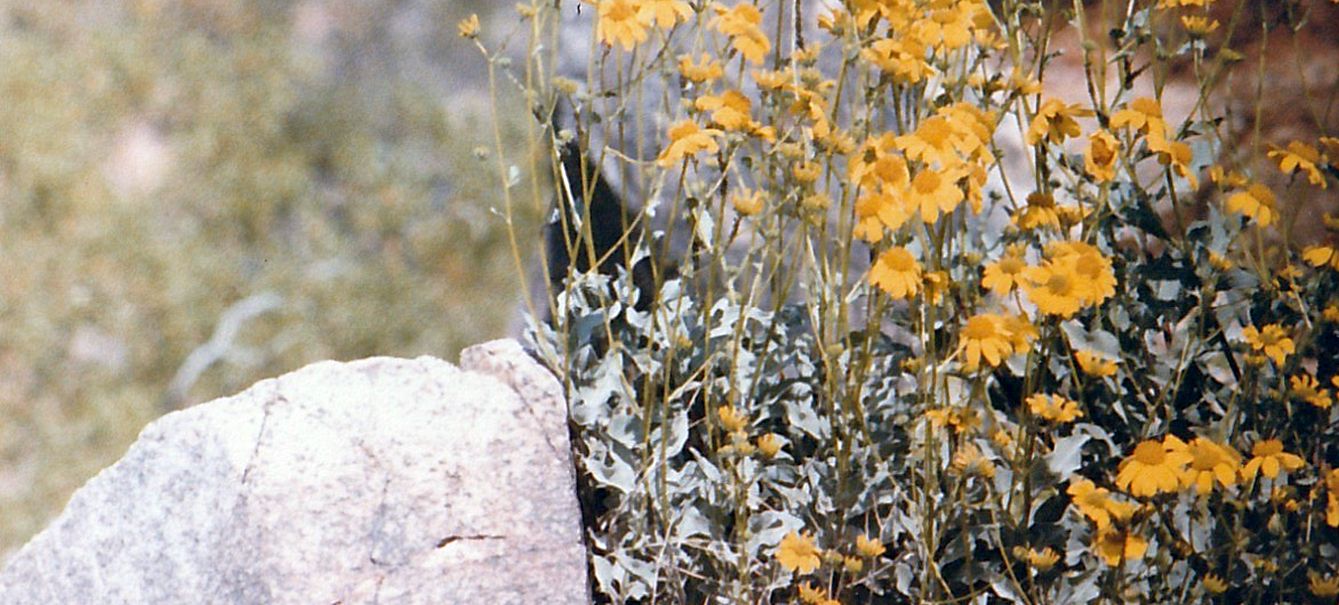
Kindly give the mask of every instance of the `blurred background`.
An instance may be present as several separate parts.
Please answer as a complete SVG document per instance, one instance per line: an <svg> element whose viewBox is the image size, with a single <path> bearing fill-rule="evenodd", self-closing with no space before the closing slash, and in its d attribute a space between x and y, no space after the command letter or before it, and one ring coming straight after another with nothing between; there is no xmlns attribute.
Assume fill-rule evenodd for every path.
<svg viewBox="0 0 1339 605"><path fill-rule="evenodd" d="M495 162L476 158L479 146L493 146L484 61L472 44L456 36L456 21L478 11L488 33L495 22L516 24L507 2L446 0L0 0L0 558L23 543L61 509L74 489L121 455L143 426L164 412L226 395L317 360L429 354L453 360L462 346L509 334L520 284L506 241ZM515 94L503 89L501 97L505 146L521 141L524 117Z"/></svg>

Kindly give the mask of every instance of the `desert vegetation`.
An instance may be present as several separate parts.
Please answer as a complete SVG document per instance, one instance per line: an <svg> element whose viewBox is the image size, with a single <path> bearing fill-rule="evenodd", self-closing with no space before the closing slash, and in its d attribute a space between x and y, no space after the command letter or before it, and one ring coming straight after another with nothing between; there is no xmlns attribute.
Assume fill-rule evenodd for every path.
<svg viewBox="0 0 1339 605"><path fill-rule="evenodd" d="M1339 405L1339 221L1302 197L1333 201L1339 174L1334 95L1299 93L1287 128L1268 127L1280 73L1315 74L1301 52L1282 65L1267 45L1333 23L1333 2L862 0L825 3L735 0L593 0L517 3L521 25L507 40L521 61L482 40L478 20L462 20L458 34L477 43L496 98L521 95L540 118L565 105L576 109L571 123L534 121L520 150L494 141L499 180L530 160L536 184L550 174L571 225L567 253L609 270L560 274L561 289L532 307L527 338L568 389L595 590L603 601L649 603L1333 602L1339 591ZM593 172L562 170L562 150L573 140L591 165L614 171L639 198L628 204L629 245L595 247L589 208ZM591 50L583 78L556 72L558 42L575 17ZM552 198L538 187L502 190L505 213L548 208ZM650 258L655 287L640 289L627 269ZM519 269L529 240L519 231L510 236Z"/></svg>

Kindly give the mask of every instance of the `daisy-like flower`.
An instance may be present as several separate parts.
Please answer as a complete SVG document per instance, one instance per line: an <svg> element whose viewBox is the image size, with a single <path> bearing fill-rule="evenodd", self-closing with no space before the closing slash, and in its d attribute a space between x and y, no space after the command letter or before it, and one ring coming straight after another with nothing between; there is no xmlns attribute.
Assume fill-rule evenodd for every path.
<svg viewBox="0 0 1339 605"><path fill-rule="evenodd" d="M1327 188L1327 184L1317 165L1323 162L1318 149L1296 140L1289 142L1287 149L1271 145L1267 156L1276 161L1281 171L1290 175L1300 169L1305 172L1310 183L1323 188Z"/></svg>
<svg viewBox="0 0 1339 605"><path fill-rule="evenodd" d="M853 235L860 240L873 244L880 242L884 235L884 224L880 219L880 212L883 207L898 205L892 197L878 192L864 194L856 200L855 209L856 220L853 230Z"/></svg>
<svg viewBox="0 0 1339 605"><path fill-rule="evenodd" d="M762 17L759 11L753 4L742 3L728 9L721 6L716 6L717 17L712 20L711 26L730 38L731 46L751 63L758 64L762 62L766 54L771 48L771 43L759 27Z"/></svg>
<svg viewBox="0 0 1339 605"><path fill-rule="evenodd" d="M1116 482L1117 487L1137 497L1150 497L1162 492L1175 493L1181 486L1181 478L1187 465L1191 462L1193 457L1187 450L1186 444L1173 435L1167 435L1162 442L1155 440L1146 440L1137 445L1132 455L1121 462Z"/></svg>
<svg viewBox="0 0 1339 605"><path fill-rule="evenodd" d="M1306 247L1303 251L1302 258L1309 264L1318 268L1328 266L1333 269L1339 271L1339 250L1332 246L1328 245L1314 245Z"/></svg>
<svg viewBox="0 0 1339 605"><path fill-rule="evenodd" d="M820 587L814 587L809 582L805 582L799 585L798 590L799 597L802 602L812 605L818 605L827 599L826 591Z"/></svg>
<svg viewBox="0 0 1339 605"><path fill-rule="evenodd" d="M1191 170L1189 165L1193 158L1193 154L1189 145L1183 142L1169 140L1160 133L1154 131L1147 139L1147 143L1150 150L1156 153L1160 164L1170 167L1174 173L1188 181L1192 189L1198 187L1198 179Z"/></svg>
<svg viewBox="0 0 1339 605"><path fill-rule="evenodd" d="M1273 223L1278 217L1277 203L1276 198L1272 191L1263 184L1256 183L1250 185L1243 191L1239 191L1228 197L1226 204L1227 211L1238 212L1255 220L1261 227L1266 227Z"/></svg>
<svg viewBox="0 0 1339 605"><path fill-rule="evenodd" d="M1120 144L1112 134L1105 130L1098 130L1089 136L1089 149L1085 156L1085 170L1100 183L1110 182L1115 179L1116 160L1119 158Z"/></svg>
<svg viewBox="0 0 1339 605"><path fill-rule="evenodd" d="M904 186L910 182L910 176L906 161L895 149L895 137L890 132L875 136L870 136L848 162L848 179L854 185L862 187L874 187L879 185Z"/></svg>
<svg viewBox="0 0 1339 605"><path fill-rule="evenodd" d="M876 41L862 51L861 56L900 83L915 84L933 74L935 70L926 60L926 45L913 37L904 37L900 38L887 38Z"/></svg>
<svg viewBox="0 0 1339 605"><path fill-rule="evenodd" d="M598 6L597 37L601 43L611 46L617 44L627 51L631 51L638 44L648 39L648 21L640 14L639 3L635 0L600 0Z"/></svg>
<svg viewBox="0 0 1339 605"><path fill-rule="evenodd" d="M1180 18L1181 22L1186 31L1191 37L1202 38L1207 36L1218 29L1221 24L1216 20L1205 16L1193 15L1185 15Z"/></svg>
<svg viewBox="0 0 1339 605"><path fill-rule="evenodd" d="M711 117L714 124L728 131L739 131L750 130L754 124L751 118L751 100L737 90L729 90L720 95L705 95L695 100L695 106L698 110L711 112Z"/></svg>
<svg viewBox="0 0 1339 605"><path fill-rule="evenodd" d="M1287 356L1295 352L1295 345L1284 329L1279 324L1268 324L1260 331L1254 326L1248 326L1242 329L1242 336L1252 349L1265 355L1274 361L1276 365L1283 366Z"/></svg>
<svg viewBox="0 0 1339 605"><path fill-rule="evenodd" d="M1241 464L1241 456L1235 449L1203 437L1197 437L1188 444L1187 450L1193 458L1183 472L1183 481L1185 485L1194 487L1197 494L1204 496L1210 493L1215 482L1226 488L1235 484Z"/></svg>
<svg viewBox="0 0 1339 605"><path fill-rule="evenodd" d="M778 454L782 446L777 436L771 432L758 437L755 443L758 450L767 458L772 458Z"/></svg>
<svg viewBox="0 0 1339 605"><path fill-rule="evenodd" d="M1040 266L1028 267L1024 273L1025 280L1022 285L1030 301L1043 313L1069 319L1083 307L1084 295L1072 260L1062 259L1053 259Z"/></svg>
<svg viewBox="0 0 1339 605"><path fill-rule="evenodd" d="M997 366L1014 351L1002 317L994 314L984 313L971 317L960 334L960 342L957 352L963 355L964 369L974 373L979 367L983 358L990 367Z"/></svg>
<svg viewBox="0 0 1339 605"><path fill-rule="evenodd" d="M653 23L658 27L665 29L671 28L680 22L686 21L692 17L693 11L690 5L685 0L641 0L641 6L638 15L649 23Z"/></svg>
<svg viewBox="0 0 1339 605"><path fill-rule="evenodd" d="M466 18L459 21L457 25L459 36L463 38L472 39L477 37L480 29L480 20L477 14L472 14Z"/></svg>
<svg viewBox="0 0 1339 605"><path fill-rule="evenodd" d="M1083 349L1075 351L1075 358L1079 367L1086 375L1099 378L1114 376L1118 368L1116 362L1109 360L1093 351Z"/></svg>
<svg viewBox="0 0 1339 605"><path fill-rule="evenodd" d="M1147 550L1148 542L1141 537L1113 527L1109 527L1104 529L1100 529L1094 534L1093 547L1096 554L1108 565L1114 567L1120 565L1122 560L1130 560L1142 558Z"/></svg>
<svg viewBox="0 0 1339 605"><path fill-rule="evenodd" d="M921 267L911 253L903 247L892 247L879 257L870 271L869 277L870 282L894 298L909 298L915 296L920 288L922 271Z"/></svg>
<svg viewBox="0 0 1339 605"><path fill-rule="evenodd" d="M736 432L744 430L748 423L748 418L742 414L732 406L724 405L718 407L718 414L722 427L728 432Z"/></svg>
<svg viewBox="0 0 1339 605"><path fill-rule="evenodd" d="M1011 218L1012 222L1023 229L1035 229L1042 226L1047 226L1058 229L1060 225L1060 217L1053 196L1039 192L1033 192L1026 197L1027 206Z"/></svg>
<svg viewBox="0 0 1339 605"><path fill-rule="evenodd" d="M1277 439L1267 439L1257 442L1252 449L1252 458L1246 463L1241 475L1248 481L1254 480L1257 474L1262 474L1271 480L1277 478L1281 470L1290 472L1302 468L1306 462L1299 456L1284 451L1281 441Z"/></svg>
<svg viewBox="0 0 1339 605"><path fill-rule="evenodd" d="M1011 252L1007 253L996 262L988 264L985 268L982 280L982 285L998 295L1007 295L1023 282L1023 273L1027 266L1021 254L1015 254Z"/></svg>
<svg viewBox="0 0 1339 605"><path fill-rule="evenodd" d="M686 158L692 157L701 152L715 153L720 149L714 137L723 133L716 129L703 129L690 119L673 124L668 131L670 143L657 158L657 164L666 168L671 167Z"/></svg>
<svg viewBox="0 0 1339 605"><path fill-rule="evenodd" d="M686 79L699 84L716 80L724 76L723 68L720 63L704 52L698 61L694 62L693 57L688 54L680 56L678 65L680 74Z"/></svg>
<svg viewBox="0 0 1339 605"><path fill-rule="evenodd" d="M1114 295L1116 282L1112 265L1110 259L1104 255L1093 245L1076 241L1063 241L1050 244L1047 251L1050 256L1057 259L1070 259L1073 263L1073 272L1079 279L1080 296L1085 304L1096 305Z"/></svg>
<svg viewBox="0 0 1339 605"><path fill-rule="evenodd" d="M821 550L816 547L812 537L792 531L783 538L776 552L775 557L782 567L788 571L807 574L816 570L821 564Z"/></svg>
<svg viewBox="0 0 1339 605"><path fill-rule="evenodd" d="M761 190L748 191L746 190L731 195L731 202L732 206L737 213L742 216L752 216L758 214L764 208L764 196Z"/></svg>
<svg viewBox="0 0 1339 605"><path fill-rule="evenodd" d="M1010 338L1010 342L1015 354L1023 354L1029 351L1033 343L1039 335L1039 330L1025 315L1003 315L1004 327Z"/></svg>
<svg viewBox="0 0 1339 605"><path fill-rule="evenodd" d="M1217 595L1225 592L1229 586L1225 580L1220 576L1214 573L1209 573L1202 577L1202 585L1209 594Z"/></svg>
<svg viewBox="0 0 1339 605"><path fill-rule="evenodd" d="M1091 480L1082 479L1071 484L1065 492L1071 496L1073 505L1086 517L1091 520L1098 529L1104 529L1110 527L1113 521L1125 521L1132 516L1136 508L1134 504L1114 500L1106 488L1097 487Z"/></svg>
<svg viewBox="0 0 1339 605"><path fill-rule="evenodd" d="M1062 424L1071 422L1084 415L1076 402L1059 395L1034 394L1026 399L1030 411L1035 414L1049 421Z"/></svg>
<svg viewBox="0 0 1339 605"><path fill-rule="evenodd" d="M857 551L864 557L872 558L880 556L886 552L885 546L876 538L871 538L864 534L857 537L856 542Z"/></svg>
<svg viewBox="0 0 1339 605"><path fill-rule="evenodd" d="M992 462L984 456L979 447L969 441L961 445L951 458L950 469L960 475L977 476L987 478L993 478L996 470Z"/></svg>
<svg viewBox="0 0 1339 605"><path fill-rule="evenodd" d="M1083 108L1080 104L1067 104L1057 99L1052 98L1047 100L1039 107L1026 135L1026 140L1029 145L1038 145L1043 141L1047 141L1053 144L1062 144L1066 138L1080 136L1081 130L1075 118L1093 116L1093 110Z"/></svg>
<svg viewBox="0 0 1339 605"><path fill-rule="evenodd" d="M1045 547L1041 551L1031 548L1027 549L1024 557L1029 565L1041 572L1045 572L1051 569L1060 560L1060 555L1053 549L1049 547Z"/></svg>
<svg viewBox="0 0 1339 605"><path fill-rule="evenodd" d="M1160 104L1156 99L1145 97L1137 97L1125 108L1117 111L1111 116L1110 125L1112 129L1131 127L1144 134L1156 133L1161 137L1165 132L1166 128Z"/></svg>
<svg viewBox="0 0 1339 605"><path fill-rule="evenodd" d="M1328 389L1321 388L1319 383L1315 377L1309 374L1290 376L1291 394L1296 397L1303 400L1320 409L1328 409L1334 402Z"/></svg>
<svg viewBox="0 0 1339 605"><path fill-rule="evenodd" d="M1314 572L1308 572L1309 578L1308 589L1314 596L1322 598L1332 598L1339 595L1339 576L1324 577Z"/></svg>
<svg viewBox="0 0 1339 605"><path fill-rule="evenodd" d="M934 429L950 428L956 433L970 433L980 426L981 420L975 411L969 408L961 407L946 407L928 410L924 413Z"/></svg>
<svg viewBox="0 0 1339 605"><path fill-rule="evenodd" d="M906 197L911 206L919 209L922 220L930 224L936 223L941 213L948 214L954 211L965 198L964 192L956 183L962 175L953 170L937 171L929 169L923 169L917 173L906 190Z"/></svg>

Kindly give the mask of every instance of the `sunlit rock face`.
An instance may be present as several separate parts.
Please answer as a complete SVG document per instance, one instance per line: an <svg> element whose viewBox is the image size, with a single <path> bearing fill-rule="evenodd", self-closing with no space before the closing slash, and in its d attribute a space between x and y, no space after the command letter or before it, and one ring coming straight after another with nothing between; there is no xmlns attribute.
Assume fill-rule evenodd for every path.
<svg viewBox="0 0 1339 605"><path fill-rule="evenodd" d="M568 443L565 408L558 382L510 341L496 341L465 350L459 368L436 358L374 358L348 363L322 362L256 385L242 393L168 415L148 426L123 458L80 488L54 523L13 556L0 576L0 602L15 604L74 603L506 603L588 603L585 557Z"/></svg>

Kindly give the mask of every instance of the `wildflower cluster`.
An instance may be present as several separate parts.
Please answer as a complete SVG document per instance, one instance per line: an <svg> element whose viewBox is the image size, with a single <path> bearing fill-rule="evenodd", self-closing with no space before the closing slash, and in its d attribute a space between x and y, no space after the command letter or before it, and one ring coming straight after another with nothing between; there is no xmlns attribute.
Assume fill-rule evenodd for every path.
<svg viewBox="0 0 1339 605"><path fill-rule="evenodd" d="M1266 149L1269 175L1230 155L1211 102L1174 117L1164 97L1166 66L1136 64L1147 55L1217 67L1192 72L1204 98L1231 65L1204 0L1130 3L1105 40L1086 40L1085 13L1072 14L1087 94L1047 87L1055 6L976 0L852 0L797 15L795 5L733 1L599 0L585 20L598 47L584 84L527 88L543 116L562 104L578 108L571 129L537 131L557 158L562 142L576 138L596 163L612 159L627 186L645 196L622 270L568 274L549 301L551 322L531 322L532 344L568 387L598 590L612 601L853 603L988 600L1051 602L1087 598L1179 602L1192 598L1301 600L1330 592L1339 555L1303 533L1339 540L1339 405L1339 249L1332 244L1295 245L1275 230L1291 212L1269 183L1325 188L1338 177L1339 142L1325 136ZM527 13L538 39L561 19L545 1ZM650 287L626 269L650 258Z"/></svg>

